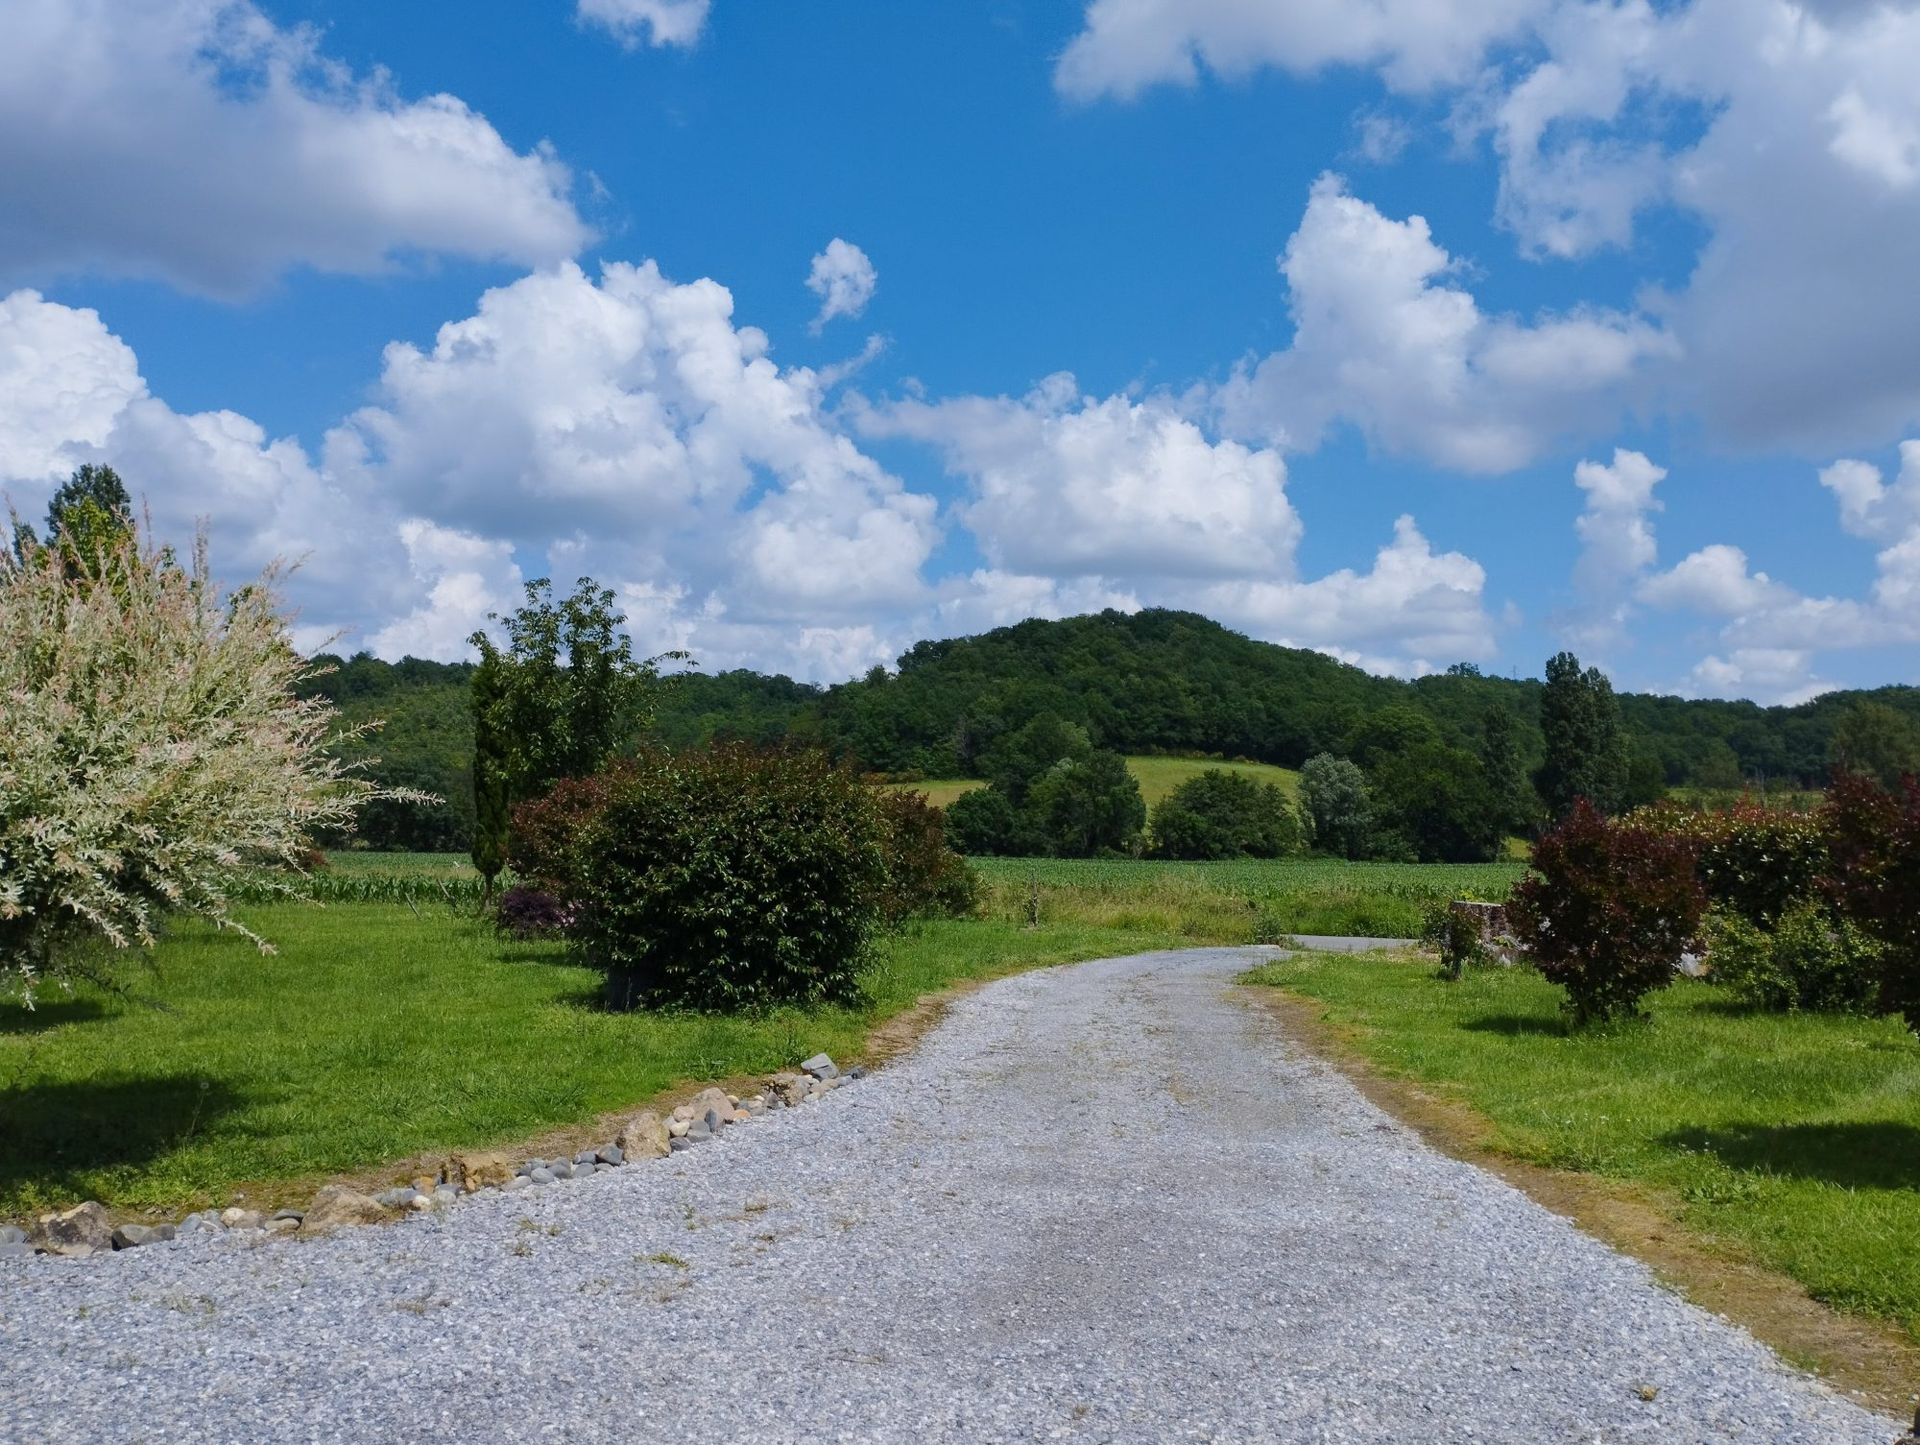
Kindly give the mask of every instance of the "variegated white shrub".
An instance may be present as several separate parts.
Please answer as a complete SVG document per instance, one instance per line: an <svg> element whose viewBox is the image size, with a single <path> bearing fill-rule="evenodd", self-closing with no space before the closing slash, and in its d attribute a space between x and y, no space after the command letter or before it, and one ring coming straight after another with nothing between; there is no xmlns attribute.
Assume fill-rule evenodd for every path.
<svg viewBox="0 0 1920 1445"><path fill-rule="evenodd" d="M0 554L0 991L29 999L39 981L63 978L113 948L152 947L159 919L169 911L196 914L271 946L229 913L229 890L239 878L270 867L297 892L298 861L314 829L349 824L357 806L383 792L329 755L326 745L338 737L329 703L294 695L309 666L292 648L274 570L231 595L221 595L208 574L203 540L189 568L148 548L128 529L95 542L80 559L71 547L24 546Z"/></svg>

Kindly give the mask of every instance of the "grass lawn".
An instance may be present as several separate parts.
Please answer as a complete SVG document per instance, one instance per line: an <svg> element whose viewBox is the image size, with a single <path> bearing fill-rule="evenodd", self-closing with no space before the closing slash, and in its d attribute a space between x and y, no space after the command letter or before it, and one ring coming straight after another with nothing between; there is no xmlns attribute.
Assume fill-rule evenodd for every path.
<svg viewBox="0 0 1920 1445"><path fill-rule="evenodd" d="M128 972L125 998L86 987L70 998L48 990L35 1011L0 1003L0 1219L96 1197L116 1210L156 1205L173 1212L225 1202L242 1185L253 1202L298 1199L317 1177L370 1169L417 1153L520 1139L640 1102L677 1085L771 1072L823 1049L840 1059L858 1058L872 1028L948 984L1048 964L1158 947L1203 936L1060 921L1030 932L1004 917L925 924L888 940L870 973L862 1006L742 1017L602 1013L593 1004L598 975L567 964L558 945L512 943L444 906L352 903L316 908L281 903L242 911L281 951L263 958L244 939L185 924L157 950L158 973Z"/></svg>
<svg viewBox="0 0 1920 1445"><path fill-rule="evenodd" d="M1495 1148L1518 1159L1647 1185L1692 1231L1795 1278L1815 1297L1843 1310L1889 1320L1920 1337L1920 1043L1894 1021L1755 1013L1707 983L1681 980L1651 1000L1652 1023L1570 1036L1559 1013L1561 992L1528 971L1474 970L1458 985L1436 980L1431 963L1344 959L1325 955L1261 968L1250 978L1311 998L1374 1066L1462 1101L1492 1124Z"/></svg>

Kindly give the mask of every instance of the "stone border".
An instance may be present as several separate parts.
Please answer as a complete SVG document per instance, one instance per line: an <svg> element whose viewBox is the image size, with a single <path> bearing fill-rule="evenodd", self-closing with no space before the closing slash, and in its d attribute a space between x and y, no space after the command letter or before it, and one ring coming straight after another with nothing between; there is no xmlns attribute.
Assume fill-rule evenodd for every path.
<svg viewBox="0 0 1920 1445"><path fill-rule="evenodd" d="M0 1260L47 1256L77 1259L196 1237L234 1232L312 1238L346 1227L392 1222L412 1214L443 1210L467 1195L519 1192L684 1152L716 1137L727 1128L761 1119L774 1112L816 1102L866 1073L858 1065L843 1075L824 1052L806 1060L797 1072L774 1073L763 1092L744 1098L710 1086L663 1118L651 1109L632 1116L611 1142L564 1159L516 1159L501 1151L452 1153L438 1172L370 1196L339 1184L324 1185L304 1210L284 1209L270 1215L240 1207L196 1212L175 1224L113 1226L106 1208L95 1200L42 1216L28 1229L0 1224Z"/></svg>

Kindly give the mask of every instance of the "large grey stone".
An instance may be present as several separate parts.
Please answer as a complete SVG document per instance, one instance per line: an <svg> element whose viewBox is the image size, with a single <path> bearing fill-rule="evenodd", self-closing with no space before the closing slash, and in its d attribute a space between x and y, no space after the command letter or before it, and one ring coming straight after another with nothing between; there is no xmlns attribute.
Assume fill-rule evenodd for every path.
<svg viewBox="0 0 1920 1445"><path fill-rule="evenodd" d="M823 1052L805 1061L800 1066L802 1071L819 1079L831 1079L836 1077L839 1071L833 1060Z"/></svg>
<svg viewBox="0 0 1920 1445"><path fill-rule="evenodd" d="M16 1225L0 1225L0 1245L26 1243L26 1233Z"/></svg>
<svg viewBox="0 0 1920 1445"><path fill-rule="evenodd" d="M132 1224L121 1226L113 1231L112 1242L116 1249L127 1249L140 1247L152 1243L171 1241L176 1237L176 1227L170 1223L153 1226Z"/></svg>
<svg viewBox="0 0 1920 1445"><path fill-rule="evenodd" d="M624 1161L624 1151L616 1144L606 1146L597 1151L596 1162L611 1166L620 1166Z"/></svg>
<svg viewBox="0 0 1920 1445"><path fill-rule="evenodd" d="M113 1226L104 1207L97 1202L89 1201L62 1212L41 1216L29 1233L30 1242L43 1252L65 1256L82 1257L112 1248Z"/></svg>
<svg viewBox="0 0 1920 1445"><path fill-rule="evenodd" d="M555 1176L551 1169L544 1167L532 1169L527 1177L530 1183L537 1185L549 1184L555 1181Z"/></svg>

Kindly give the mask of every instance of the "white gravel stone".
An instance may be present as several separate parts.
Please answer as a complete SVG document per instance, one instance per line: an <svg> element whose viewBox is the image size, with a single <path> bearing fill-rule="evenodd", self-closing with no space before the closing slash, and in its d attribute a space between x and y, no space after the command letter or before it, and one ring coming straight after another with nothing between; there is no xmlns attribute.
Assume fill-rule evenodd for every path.
<svg viewBox="0 0 1920 1445"><path fill-rule="evenodd" d="M453 1209L312 1242L214 1234L92 1261L11 1268L0 1296L0 1439L42 1442L403 1441L482 1433L499 1441L1243 1441L1513 1445L1886 1445L1901 1429L1784 1366L1745 1333L1661 1290L1644 1267L1609 1250L1492 1176L1432 1152L1232 996L1231 981L1258 953L1206 949L1095 963L1008 978L959 1001L919 1051L860 1084L712 1146L511 1197L485 1192ZM735 1359L742 1340L780 1339L711 1388L660 1362Z"/></svg>

